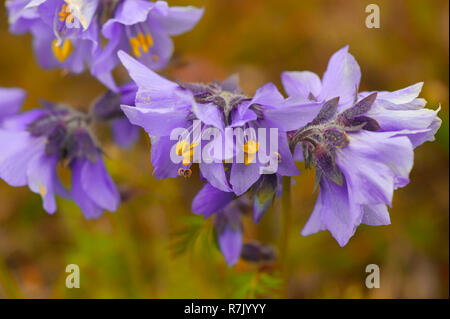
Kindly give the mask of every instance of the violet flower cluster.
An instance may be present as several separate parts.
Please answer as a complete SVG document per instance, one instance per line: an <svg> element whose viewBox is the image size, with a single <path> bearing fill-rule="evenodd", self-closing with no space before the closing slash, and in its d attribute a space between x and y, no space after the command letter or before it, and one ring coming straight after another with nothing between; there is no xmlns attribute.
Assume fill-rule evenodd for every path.
<svg viewBox="0 0 450 319"><path fill-rule="evenodd" d="M280 177L299 175L294 161L305 161L306 168L314 167L316 171L316 187L321 186L316 205L309 220L301 232L305 235L328 229L342 247L347 243L359 224L385 225L390 223L387 205L391 206L394 190L408 184L413 162L413 149L426 141L432 141L441 121L436 112L425 108L425 100L418 98L422 82L395 92L358 92L361 75L357 62L348 52L348 47L344 47L332 56L322 80L312 72L284 72L281 78L288 97L284 97L271 82L258 89L253 96L246 96L239 88L235 76L222 82L200 83L184 83L167 80L123 52L119 52L119 57L138 87L134 106L123 105L122 108L132 124L142 126L150 135L152 142L151 160L156 178L176 177L189 168L194 161L196 149L202 153L198 140L191 141L196 124L203 130L213 127L222 133L227 127L240 128L276 128L278 149L267 157L277 156L279 162L278 169L270 174L261 174L260 168L268 164L255 159L258 152L259 140L246 137L242 150L233 142L232 159L221 157L213 163L199 161L200 176L207 182L194 199L192 205L193 212L208 217L215 214L219 245L228 264L233 266L238 260L243 248L241 216L235 202L247 196L252 202L254 223L258 222L275 197L282 193ZM170 156L172 150L180 150L179 156L189 155L188 160L175 163ZM253 157L254 161L240 163L235 160L240 152ZM176 140L170 134L179 127L185 128L187 133ZM213 140L213 147L222 149L224 137Z"/></svg>
<svg viewBox="0 0 450 319"><path fill-rule="evenodd" d="M111 72L118 63L117 54L118 50L125 50L131 52L152 69L160 69L166 66L173 53L173 44L170 37L187 32L195 26L203 14L203 9L192 7L169 7L166 1L151 2L144 0L7 0L6 5L8 10L10 29L11 33L20 34L30 32L33 36L33 46L37 59L43 68L62 68L74 73L81 73L88 67L92 75L112 90L117 91L117 86ZM107 45L102 48L102 42L106 39Z"/></svg>
<svg viewBox="0 0 450 319"><path fill-rule="evenodd" d="M381 91L358 92L362 71L346 46L332 55L322 79L310 71L291 71L282 73L281 78L286 97L271 83L264 84L251 96L241 90L236 74L224 80L207 83L191 83L167 79L156 73L168 65L174 50L171 37L190 31L203 16L203 9L192 7L169 7L165 1L127 0L7 0L10 32L18 34L32 33L35 55L43 68L61 68L75 74L87 70L107 87L107 92L93 102L89 112L83 113L64 105L42 102L43 107L19 114L26 92L16 88L0 88L0 178L12 186L27 186L42 197L44 209L51 214L56 211L55 195L71 199L79 205L86 218L98 218L104 210L115 211L120 203L120 195L104 164L102 150L91 130L92 123L110 122L114 141L123 148L130 148L138 138L140 126L149 134L151 141L151 160L156 178L191 177L193 164L198 164L200 176L205 183L192 202L192 211L207 218L213 216L219 247L228 265L235 265L241 257L250 261L267 261L276 257L272 248L253 242L244 242L242 220L251 206L254 224L259 222L275 199L283 193L282 178L300 175L295 161L303 161L306 168L315 168L318 197L311 216L301 232L305 236L327 229L341 246L345 246L361 223L369 225L386 225L390 223L387 205L391 207L394 190L407 185L414 158L414 148L427 141L432 141L441 123L436 111L425 108L426 100L419 98L422 82L394 92ZM126 68L132 81L118 86L111 72L121 63ZM57 173L58 166L71 170L70 188L63 185Z"/></svg>

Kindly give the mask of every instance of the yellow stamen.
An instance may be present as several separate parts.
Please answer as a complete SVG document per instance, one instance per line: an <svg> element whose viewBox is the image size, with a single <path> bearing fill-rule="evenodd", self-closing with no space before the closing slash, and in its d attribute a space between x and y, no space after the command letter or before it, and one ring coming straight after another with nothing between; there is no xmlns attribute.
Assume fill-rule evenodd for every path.
<svg viewBox="0 0 450 319"><path fill-rule="evenodd" d="M243 147L244 155L244 161L245 165L248 165L252 163L255 158L257 152L259 147L259 143L253 140L250 140L246 142Z"/></svg>
<svg viewBox="0 0 450 319"><path fill-rule="evenodd" d="M56 38L52 43L52 50L55 56L60 63L64 62L67 58L72 53L73 49L72 43L68 39L64 40L63 44L60 46L57 45L58 41Z"/></svg>
<svg viewBox="0 0 450 319"><path fill-rule="evenodd" d="M141 48L144 53L146 53L150 50L148 49L153 46L153 39L150 34L148 34L138 33L137 36L129 39L130 44L133 52L136 57L141 57ZM155 56L154 55L153 58L156 62Z"/></svg>
<svg viewBox="0 0 450 319"><path fill-rule="evenodd" d="M152 47L153 45L153 39L151 35L150 34L146 34L146 40L148 47Z"/></svg>
<svg viewBox="0 0 450 319"><path fill-rule="evenodd" d="M47 194L47 190L45 186L41 184L39 187L39 192L41 196L45 196Z"/></svg>
<svg viewBox="0 0 450 319"><path fill-rule="evenodd" d="M143 34L142 33L138 33L137 37L140 44L144 53L147 53L149 49L148 44L147 46L146 40Z"/></svg>
<svg viewBox="0 0 450 319"><path fill-rule="evenodd" d="M140 49L140 45L139 41L135 38L130 38L129 41L133 51L134 55L139 58L141 55Z"/></svg>
<svg viewBox="0 0 450 319"><path fill-rule="evenodd" d="M74 22L74 18L67 5L65 4L63 4L61 8L61 10L58 15L59 15L59 20L62 21L67 20L67 22L72 23Z"/></svg>
<svg viewBox="0 0 450 319"><path fill-rule="evenodd" d="M183 140L176 143L176 153L178 156L182 155L183 157L183 165L189 165L192 161L193 159L194 149L198 144L194 142L189 145L189 141Z"/></svg>

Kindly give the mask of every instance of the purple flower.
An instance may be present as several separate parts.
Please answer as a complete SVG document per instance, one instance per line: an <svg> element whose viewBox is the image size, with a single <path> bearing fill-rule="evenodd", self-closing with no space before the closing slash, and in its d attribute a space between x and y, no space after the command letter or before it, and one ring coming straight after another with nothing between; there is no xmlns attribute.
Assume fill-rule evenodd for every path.
<svg viewBox="0 0 450 319"><path fill-rule="evenodd" d="M183 7L169 7L166 1L161 1L151 2L143 0L126 0L120 2L115 10L114 17L108 20L102 27L102 33L109 41L101 54L96 60L92 68L95 75L104 72L109 73L119 62L117 56L118 50L124 50L131 53L143 63L152 69L158 70L166 66L173 52L173 44L170 36L180 35L192 29L198 22L203 14L203 9L199 9L191 6Z"/></svg>
<svg viewBox="0 0 450 319"><path fill-rule="evenodd" d="M20 110L22 106L24 100L26 96L26 92L21 89L17 88L4 88L0 87L0 126L3 120L10 116L17 114Z"/></svg>
<svg viewBox="0 0 450 319"><path fill-rule="evenodd" d="M286 131L292 130L306 124L302 114L308 114L317 108L317 103L313 102L300 108L292 103L288 105L275 86L270 83L258 89L253 97L249 97L242 93L238 86L236 77L232 77L225 81L206 84L198 83L175 83L163 78L123 52L119 52L119 57L139 88L136 97L135 106L121 106L131 123L143 127L152 138L152 163L155 168L154 172L157 178L177 177L180 171L189 168L193 160L189 159L189 155L195 159L196 154L208 152L211 162L199 160L199 165L202 176L214 187L225 192L233 191L237 195L243 195L261 176L261 169L266 167L272 160L278 162L276 173L285 176L292 176L298 174L288 146ZM254 132L261 128L264 139L270 143L277 142L277 150L259 149L259 140L254 136L244 136L243 141L239 144L226 134L227 129L238 129ZM197 130L206 134L208 129L214 129L220 136L211 140L212 148L197 152L201 145L201 140L193 140ZM175 163L171 160L171 152L174 148L182 155L188 157L187 161ZM171 134L182 127L184 135L177 139L171 139ZM265 162L260 159L259 155L264 152L268 156ZM270 135L271 128L275 130L274 136ZM241 163L237 158L244 158ZM220 150L217 154L213 150Z"/></svg>
<svg viewBox="0 0 450 319"><path fill-rule="evenodd" d="M306 168L312 165L316 168L316 184L321 186L314 211L302 231L303 236L323 230L329 230L341 246L345 245L361 223L369 225L386 225L390 223L387 205L391 206L394 189L407 185L413 164L413 148L427 140L432 140L441 122L435 111L424 109L425 101L417 98L421 88L422 83L394 92L368 92L357 94L361 74L358 64L345 47L332 56L322 81L312 72L285 72L282 76L283 84L291 99L308 101L312 100L321 102L320 112L310 116L310 122L295 132L291 132L291 149L295 149L299 158L305 161Z"/></svg>
<svg viewBox="0 0 450 319"><path fill-rule="evenodd" d="M214 222L218 241L220 249L229 267L236 264L240 257L243 245L243 241L241 217L241 213L236 200L227 206L224 210L217 213Z"/></svg>
<svg viewBox="0 0 450 319"><path fill-rule="evenodd" d="M134 145L139 136L140 128L130 123L120 107L121 104L129 105L134 103L135 96L137 91L137 87L133 81L118 88L118 92L108 91L97 100L94 105L92 111L95 120L102 122L110 122L111 124L112 134L115 142L121 147L127 149Z"/></svg>
<svg viewBox="0 0 450 319"><path fill-rule="evenodd" d="M33 192L40 194L43 200L44 209L51 214L56 211L55 195L73 199L81 208L86 218L98 218L105 209L115 212L120 200L119 194L111 178L105 169L100 150L94 141L86 125L88 120L86 115L60 106L56 106L46 102L44 108L36 109L19 115L8 117L0 130L0 178L12 186L23 186L28 185ZM72 185L70 193L61 183L56 172L58 162L68 163L72 171Z"/></svg>
<svg viewBox="0 0 450 319"><path fill-rule="evenodd" d="M101 51L99 30L100 20L103 13L109 11L113 2L100 0L33 0L29 1L19 0L11 0L6 3L9 17L10 31L17 34L31 32L33 36L33 47L37 58L42 67L47 69L56 68L63 68L75 73L82 73L87 65L92 67L94 61ZM116 87L109 72L100 71L91 73L108 87Z"/></svg>
<svg viewBox="0 0 450 319"><path fill-rule="evenodd" d="M229 266L236 264L240 256L242 248L242 227L240 214L242 210L240 206L244 203L244 198L234 199L235 196L233 192L225 192L218 189L207 182L195 197L192 204L192 209L194 213L201 214L206 218L212 215L216 216L214 222L219 245L223 255L226 261Z"/></svg>

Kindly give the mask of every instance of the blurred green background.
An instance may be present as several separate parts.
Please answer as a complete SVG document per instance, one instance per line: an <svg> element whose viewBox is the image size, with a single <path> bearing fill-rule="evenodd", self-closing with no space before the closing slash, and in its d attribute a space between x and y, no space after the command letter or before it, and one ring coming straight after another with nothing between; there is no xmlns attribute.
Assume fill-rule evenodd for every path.
<svg viewBox="0 0 450 319"><path fill-rule="evenodd" d="M205 222L190 212L191 199L202 186L196 174L189 179L155 180L149 158L149 139L143 133L138 144L127 152L112 145L106 126L97 130L108 157L107 165L115 181L129 195L115 214L106 212L99 220L86 221L74 203L59 199L57 213L51 216L43 211L40 198L25 188L13 188L0 181L0 297L57 298L222 298L230 297L313 298L441 298L449 296L449 211L449 148L449 90L449 36L448 1L409 0L377 1L381 12L381 29L365 28L365 7L374 1L224 0L169 1L170 4L205 6L205 16L193 31L175 38L176 62L166 71L167 75L191 81L222 79L234 72L239 72L243 89L250 94L259 86L271 80L280 87L280 72L287 70L310 70L322 75L332 53L347 44L362 68L361 90L396 90L421 81L425 82L421 96L433 110L442 104L440 117L444 120L435 142L424 144L415 151L415 162L409 186L395 192L391 218L392 225L380 227L360 226L347 246L341 249L327 231L304 238L299 233L314 206L316 194L312 194L315 172L303 170L292 189L293 213L286 265L282 268L279 263L255 264L241 261L233 269L226 266L212 239L210 219ZM28 90L25 109L37 106L38 98L67 103L85 109L105 89L87 74L67 76L60 70L45 71L38 66L32 51L30 35L18 36L9 34L5 9L2 3L0 14L0 86L17 86ZM245 241L256 240L277 246L280 238L281 207L279 199L267 213L258 227L245 220ZM365 266L373 263L379 265L381 273L381 288L368 290L365 285ZM81 289L66 289L65 266L74 263L81 268ZM181 254L174 254L174 247L184 249Z"/></svg>

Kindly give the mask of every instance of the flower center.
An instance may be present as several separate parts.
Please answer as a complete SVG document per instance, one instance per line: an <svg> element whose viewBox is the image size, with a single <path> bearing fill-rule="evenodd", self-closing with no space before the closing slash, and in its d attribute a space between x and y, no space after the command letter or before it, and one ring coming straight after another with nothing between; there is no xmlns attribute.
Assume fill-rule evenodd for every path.
<svg viewBox="0 0 450 319"><path fill-rule="evenodd" d="M34 137L42 137L46 138L45 153L49 155L57 154L60 159L70 161L76 158L85 158L95 163L100 153L100 150L94 141L88 129L88 123L90 120L87 115L58 106L49 104L42 109L43 113L40 117L28 125L27 129Z"/></svg>

